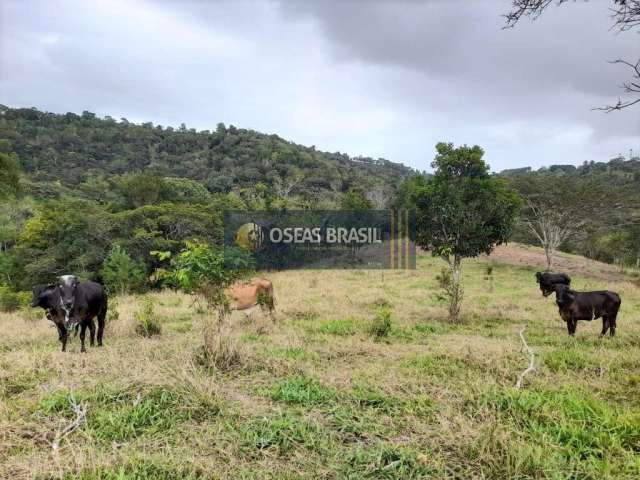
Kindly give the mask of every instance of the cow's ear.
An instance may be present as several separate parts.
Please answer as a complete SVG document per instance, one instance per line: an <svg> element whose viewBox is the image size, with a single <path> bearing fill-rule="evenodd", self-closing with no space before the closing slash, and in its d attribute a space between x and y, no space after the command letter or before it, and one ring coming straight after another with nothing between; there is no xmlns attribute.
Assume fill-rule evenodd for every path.
<svg viewBox="0 0 640 480"><path fill-rule="evenodd" d="M536 272L535 276L536 278L537 283L540 283L542 275L541 272Z"/></svg>

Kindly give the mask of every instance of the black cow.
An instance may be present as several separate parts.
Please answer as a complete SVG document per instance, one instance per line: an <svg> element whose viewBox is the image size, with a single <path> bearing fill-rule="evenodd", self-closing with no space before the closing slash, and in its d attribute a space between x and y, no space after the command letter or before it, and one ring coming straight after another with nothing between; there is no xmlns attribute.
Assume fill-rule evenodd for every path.
<svg viewBox="0 0 640 480"><path fill-rule="evenodd" d="M90 331L90 345L94 346L94 331L93 318L97 316L98 328L97 335L98 347L103 345L103 336L108 305L108 300L103 288L100 284L89 281L80 283L75 275L65 275L58 278L57 290L60 296L60 307L63 311L68 330L78 325L80 326L81 352L85 352L85 336L87 326Z"/></svg>
<svg viewBox="0 0 640 480"><path fill-rule="evenodd" d="M536 276L536 282L540 285L540 289L545 297L555 292L555 285L563 285L570 286L571 278L567 274L561 273L552 273L544 272L546 273L537 272L535 276Z"/></svg>
<svg viewBox="0 0 640 480"><path fill-rule="evenodd" d="M46 317L54 323L58 331L58 336L59 340L62 344L62 351L66 351L66 346L69 331L67 323L65 320L65 314L61 307L61 297L56 285L37 285L32 288L33 296L31 306L34 308L39 307L45 309ZM89 329L93 330L93 321ZM79 331L76 325L76 334Z"/></svg>
<svg viewBox="0 0 640 480"><path fill-rule="evenodd" d="M578 292L571 290L566 285L556 285L555 289L556 295L556 302L559 308L559 312L562 318L567 324L568 331L569 335L574 335L576 331L577 321L582 320L590 321L602 317L602 328L601 335L605 335L608 329L612 337L615 335L617 314L621 304L620 296L616 292L606 291Z"/></svg>

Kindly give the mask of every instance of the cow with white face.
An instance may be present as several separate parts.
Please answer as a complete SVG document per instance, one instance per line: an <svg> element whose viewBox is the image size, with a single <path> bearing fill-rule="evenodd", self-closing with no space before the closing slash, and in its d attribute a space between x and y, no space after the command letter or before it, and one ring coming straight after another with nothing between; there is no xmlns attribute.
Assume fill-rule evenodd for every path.
<svg viewBox="0 0 640 480"><path fill-rule="evenodd" d="M80 326L81 351L85 353L85 337L87 326L90 331L90 345L94 346L95 332L93 318L97 316L98 327L97 336L98 346L102 346L103 335L108 304L106 293L101 285L92 281L80 282L75 275L63 275L58 278L57 289L59 294L60 308L64 313L66 327L69 332L73 327Z"/></svg>
<svg viewBox="0 0 640 480"><path fill-rule="evenodd" d="M76 294L79 282L77 277L74 275L63 275L58 278L58 286L60 297L60 307L65 313L65 321L67 329L69 329L79 323L77 317L71 317L71 313L73 310L75 304Z"/></svg>

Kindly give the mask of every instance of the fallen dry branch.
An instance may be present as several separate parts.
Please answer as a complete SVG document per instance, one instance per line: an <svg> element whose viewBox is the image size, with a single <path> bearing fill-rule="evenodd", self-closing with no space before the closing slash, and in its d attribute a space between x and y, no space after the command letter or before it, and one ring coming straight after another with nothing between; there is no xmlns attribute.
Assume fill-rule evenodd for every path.
<svg viewBox="0 0 640 480"><path fill-rule="evenodd" d="M61 441L68 435L81 426L85 422L87 410L85 403L77 403L73 394L71 394L69 400L71 408L75 415L75 417L72 422L67 425L64 429L58 431L54 439L50 444L53 450L56 451L59 449Z"/></svg>
<svg viewBox="0 0 640 480"><path fill-rule="evenodd" d="M524 332L527 326L524 326L519 332L519 336L522 342L524 348L527 352L529 356L529 364L527 368L522 372L518 376L516 384L516 388L520 389L522 386L524 378L527 374L535 370L535 356L534 352L528 345L524 337Z"/></svg>

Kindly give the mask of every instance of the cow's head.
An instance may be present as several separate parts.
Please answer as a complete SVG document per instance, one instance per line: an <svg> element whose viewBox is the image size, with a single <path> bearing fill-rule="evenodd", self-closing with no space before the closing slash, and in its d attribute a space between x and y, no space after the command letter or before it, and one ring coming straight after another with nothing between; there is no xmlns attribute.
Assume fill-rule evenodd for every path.
<svg viewBox="0 0 640 480"><path fill-rule="evenodd" d="M60 305L65 312L69 312L74 308L77 287L79 282L76 276L72 275L64 275L58 278L58 289L60 293Z"/></svg>
<svg viewBox="0 0 640 480"><path fill-rule="evenodd" d="M556 284L555 287L556 298L556 302L559 307L569 307L574 302L575 298L575 292L571 291L568 286L561 284Z"/></svg>
<svg viewBox="0 0 640 480"><path fill-rule="evenodd" d="M540 272L536 272L535 277L536 275L536 282L540 285L540 289L544 297L547 297L555 291L555 284L548 279L547 275Z"/></svg>
<svg viewBox="0 0 640 480"><path fill-rule="evenodd" d="M32 294L31 307L34 308L38 307L45 308L49 308L49 302L51 294L56 287L52 285L46 285L42 284L33 286L32 290Z"/></svg>

